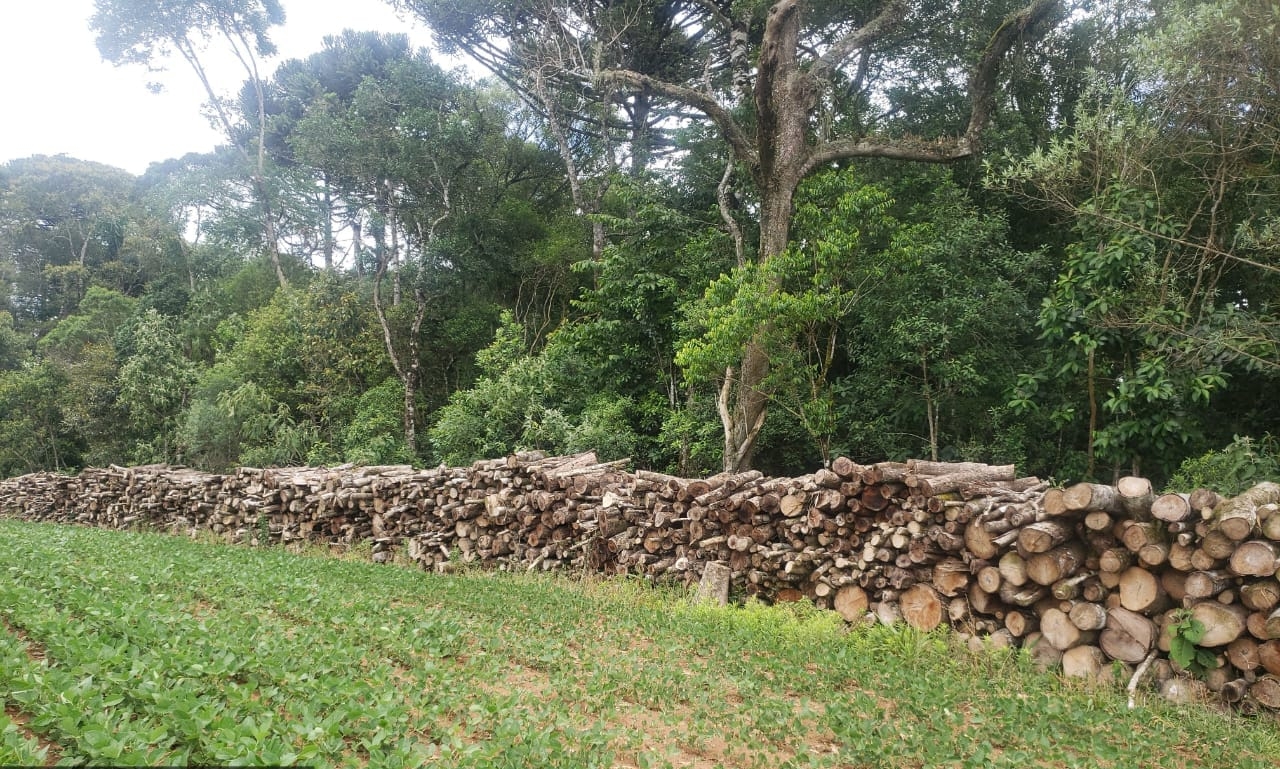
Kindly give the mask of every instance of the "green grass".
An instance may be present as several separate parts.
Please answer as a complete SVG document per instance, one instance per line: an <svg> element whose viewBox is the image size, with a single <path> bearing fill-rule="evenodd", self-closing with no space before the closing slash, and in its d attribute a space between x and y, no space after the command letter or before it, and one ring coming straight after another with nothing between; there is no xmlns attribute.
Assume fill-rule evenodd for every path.
<svg viewBox="0 0 1280 769"><path fill-rule="evenodd" d="M714 608L691 605L683 596L628 581L589 582L477 572L446 576L334 558L218 545L158 535L0 521L0 688L8 713L0 721L0 764L53 761L125 764L300 763L317 766L568 767L1259 767L1280 765L1280 733L1273 718L1250 720L1193 707L1175 709L1150 698L1129 712L1122 693L1040 675L1017 653L968 654L947 634L882 628L846 629L835 615L810 608Z"/></svg>

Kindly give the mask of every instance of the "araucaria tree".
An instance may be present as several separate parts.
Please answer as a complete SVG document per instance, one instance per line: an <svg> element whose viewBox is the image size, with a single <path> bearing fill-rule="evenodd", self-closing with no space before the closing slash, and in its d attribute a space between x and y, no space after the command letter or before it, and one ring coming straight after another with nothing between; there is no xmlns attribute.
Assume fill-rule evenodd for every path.
<svg viewBox="0 0 1280 769"><path fill-rule="evenodd" d="M585 1L537 5L537 10L505 5L482 14L467 1L415 0L405 3L463 46L474 45L475 31L519 29L521 18L542 19L539 38L520 63L528 71L533 54L545 54L536 64L541 78L605 101L628 105L627 94L639 94L708 119L727 143L726 170L719 197L725 222L739 243L740 258L764 265L785 253L790 239L794 196L801 181L818 170L863 158L946 163L976 154L982 134L997 107L1002 63L1019 47L1034 44L1068 15L1062 0L1034 0L1021 8L973 3L894 0L849 4L807 0L782 0L769 4L728 0L642 0L619 7ZM717 405L724 432L723 466L727 472L748 468L769 406L770 335L766 329L726 355L726 364L718 373ZM681 39L667 47L701 66L660 71L636 66L626 50L657 19L663 20L662 30ZM951 114L943 122L909 113ZM510 59L498 56L490 66L508 68ZM751 228L755 229L754 255L746 247ZM544 23L553 4L557 23Z"/></svg>

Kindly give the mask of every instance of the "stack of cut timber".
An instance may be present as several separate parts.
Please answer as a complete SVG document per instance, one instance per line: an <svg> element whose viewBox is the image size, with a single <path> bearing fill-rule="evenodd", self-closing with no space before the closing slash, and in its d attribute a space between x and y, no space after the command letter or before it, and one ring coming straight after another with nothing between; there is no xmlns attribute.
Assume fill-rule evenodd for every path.
<svg viewBox="0 0 1280 769"><path fill-rule="evenodd" d="M1168 649L1175 610L1186 609L1206 627L1199 645L1216 651L1222 663L1209 677L1208 686L1232 701L1280 709L1280 486L1265 482L1229 500L1211 491L1157 495L1145 479L1129 476L1112 485L1082 483L1063 489L1016 475L1014 466L919 461L862 465L843 457L814 473L794 478L768 478L755 471L694 479L623 469L627 461L601 462L593 452L558 458L530 452L462 467L243 468L222 475L164 466L90 468L75 477L42 472L0 482L0 515L117 528L142 525L187 533L207 530L231 541L336 544L371 543L375 560L409 560L426 569L447 570L458 560L509 570L575 569L697 582L710 563L727 565L735 591L774 600L810 600L853 621L872 616L928 630L945 623L1007 643L1031 644L1037 659L1076 675L1097 675L1116 661L1132 666ZM1157 676L1173 675L1172 665L1163 664Z"/></svg>

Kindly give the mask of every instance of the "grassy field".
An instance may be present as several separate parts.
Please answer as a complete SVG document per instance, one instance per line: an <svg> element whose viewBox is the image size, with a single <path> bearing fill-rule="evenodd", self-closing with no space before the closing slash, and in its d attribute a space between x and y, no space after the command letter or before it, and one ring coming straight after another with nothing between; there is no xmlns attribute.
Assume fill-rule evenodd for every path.
<svg viewBox="0 0 1280 769"><path fill-rule="evenodd" d="M1015 653L968 654L949 634L878 628L848 630L831 614L809 609L697 607L679 595L627 581L593 582L480 573L443 576L322 556L223 546L163 536L0 521L0 690L6 702L0 721L0 764L55 763L163 764L218 763L394 767L1244 767L1280 766L1280 731L1272 718L1249 720L1199 708L1172 709L1149 697L1131 712L1118 689L1089 687L1038 674Z"/></svg>

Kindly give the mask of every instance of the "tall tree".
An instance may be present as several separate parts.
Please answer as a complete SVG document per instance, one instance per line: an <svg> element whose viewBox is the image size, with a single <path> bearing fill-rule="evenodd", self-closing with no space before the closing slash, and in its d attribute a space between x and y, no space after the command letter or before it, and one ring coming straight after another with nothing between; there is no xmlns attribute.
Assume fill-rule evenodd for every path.
<svg viewBox="0 0 1280 769"><path fill-rule="evenodd" d="M416 447L417 397L421 376L421 328L428 309L431 276L448 262L440 250L446 224L454 217L457 199L466 193L460 188L481 147L475 138L492 124L475 110L474 93L438 68L424 53L404 57L388 66L383 78L364 78L345 102L337 100L311 111L297 126L293 146L302 160L330 171L354 200L362 201L371 217L376 259L373 301L391 363L404 387L404 439L411 449ZM402 277L408 280L413 302L407 332L399 333L392 315L401 306ZM390 307L384 294L387 277L393 279Z"/></svg>
<svg viewBox="0 0 1280 769"><path fill-rule="evenodd" d="M530 10L522 4L505 5L467 26L473 37L452 36L473 49L480 34L536 26L541 75L602 95L619 92L646 92L698 112L716 126L730 148L721 197L727 227L737 232L742 208L757 211L755 260L763 265L785 253L789 241L794 194L801 181L818 170L863 157L944 163L974 155L996 104L1002 64L1016 46L1033 44L1067 15L1062 0L1034 0L1023 7L996 11L970 3L886 1L849 6L810 0L781 0L768 4L723 0L699 3L661 2L622 4L627 13L605 15L593 2L567 3L553 14ZM743 346L737 363L723 370L717 403L724 432L724 469L739 470L748 467L767 412L770 352L766 330ZM647 71L620 46L629 37L601 23L601 19L627 18L621 29L638 31L658 8L668 9L703 65L697 74ZM890 118L913 103L903 92L930 94L936 107L961 107L963 119L915 123L933 132L924 135L903 131L879 112L888 104ZM478 18L471 2L403 2L448 34L449 24ZM754 200L744 201L729 192L734 166L742 171ZM492 65L514 75L508 55L500 45L490 45Z"/></svg>
<svg viewBox="0 0 1280 769"><path fill-rule="evenodd" d="M303 59L290 59L280 64L266 85L266 148L272 162L294 183L289 187L295 206L281 205L285 238L299 240L307 256L313 258L318 253L326 270L333 271L340 260L337 251L340 240L349 242L369 232L359 201L345 200L343 181L334 167L306 148L302 124L350 104L364 80L385 81L390 68L413 57L408 35L345 30L339 35L325 37L323 49ZM240 97L246 120L257 126L256 92L247 82ZM365 266L357 259L354 266L361 273Z"/></svg>
<svg viewBox="0 0 1280 769"><path fill-rule="evenodd" d="M649 172L654 158L671 151L673 128L689 110L645 84L593 83L583 72L602 67L636 71L653 78L677 82L694 80L704 72L704 57L699 44L699 5L689 0L548 0L544 2L474 2L470 0L390 0L396 7L408 9L429 23L446 50L462 50L487 68L511 88L542 117L546 141L560 153L574 205L589 224L594 259L599 260L607 243L605 225L599 218L614 175L625 166L636 177Z"/></svg>
<svg viewBox="0 0 1280 769"><path fill-rule="evenodd" d="M269 36L270 27L284 23L284 11L278 0L95 0L95 13L89 23L97 35L97 45L103 57L116 65L142 64L152 71L163 69L163 61L175 51L198 78L209 100L208 104L227 137L252 170L252 180L262 218L263 243L273 263L280 286L288 283L280 258L272 193L266 174L265 105L261 59L276 53ZM255 97L258 119L254 138L245 143L228 104L215 90L203 57L213 40L219 40L241 65Z"/></svg>
<svg viewBox="0 0 1280 769"><path fill-rule="evenodd" d="M8 289L9 310L18 324L38 324L71 314L92 283L136 290L138 281L124 276L139 269L136 260L126 267L126 239L131 228L150 226L135 193L135 179L125 171L97 163L63 157L36 156L11 161L0 168L0 272Z"/></svg>

